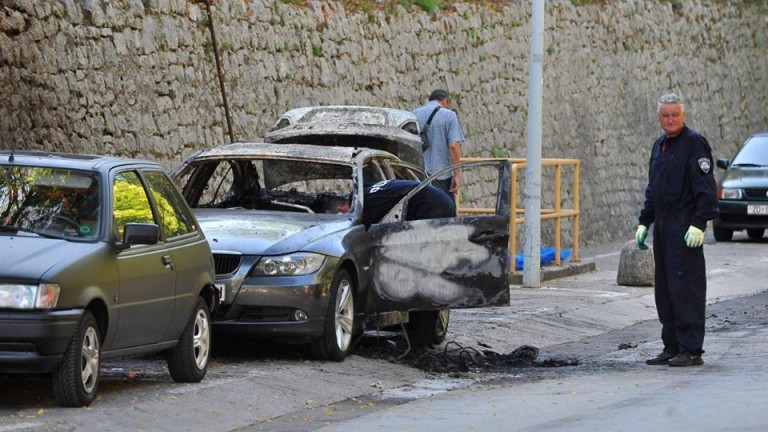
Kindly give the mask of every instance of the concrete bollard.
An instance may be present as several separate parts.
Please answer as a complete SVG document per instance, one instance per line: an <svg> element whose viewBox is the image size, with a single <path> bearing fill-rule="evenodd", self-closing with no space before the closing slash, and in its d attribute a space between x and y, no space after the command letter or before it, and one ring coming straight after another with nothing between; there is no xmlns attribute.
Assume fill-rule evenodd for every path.
<svg viewBox="0 0 768 432"><path fill-rule="evenodd" d="M623 245L620 256L617 278L618 285L633 286L653 286L654 282L654 264L652 248L651 246L646 250L639 249L635 241L631 240Z"/></svg>

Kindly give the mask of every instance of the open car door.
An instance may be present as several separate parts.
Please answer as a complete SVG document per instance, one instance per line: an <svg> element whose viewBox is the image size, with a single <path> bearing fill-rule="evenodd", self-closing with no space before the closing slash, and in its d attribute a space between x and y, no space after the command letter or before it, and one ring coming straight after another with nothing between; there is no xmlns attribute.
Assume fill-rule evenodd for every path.
<svg viewBox="0 0 768 432"><path fill-rule="evenodd" d="M410 192L377 224L371 226L369 232L372 243L371 263L372 287L368 294L368 310L378 312L413 310L431 310L445 308L465 308L509 305L509 271L510 167L506 160L460 163L434 174ZM491 204L487 209L493 214L476 214L448 218L404 221L410 199L443 172L461 168L463 185L468 180L475 181L496 182L496 193L485 200Z"/></svg>

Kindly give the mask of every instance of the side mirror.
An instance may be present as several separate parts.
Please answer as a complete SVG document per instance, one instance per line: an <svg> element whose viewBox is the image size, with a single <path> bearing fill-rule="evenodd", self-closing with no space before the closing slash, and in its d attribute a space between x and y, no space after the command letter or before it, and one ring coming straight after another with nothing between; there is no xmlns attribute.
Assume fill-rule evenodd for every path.
<svg viewBox="0 0 768 432"><path fill-rule="evenodd" d="M124 228L123 245L128 246L143 244L147 245L158 244L160 237L160 231L159 226L155 224L135 223L127 223Z"/></svg>
<svg viewBox="0 0 768 432"><path fill-rule="evenodd" d="M722 169L727 169L730 165L730 160L726 159L717 159L716 162L716 166Z"/></svg>

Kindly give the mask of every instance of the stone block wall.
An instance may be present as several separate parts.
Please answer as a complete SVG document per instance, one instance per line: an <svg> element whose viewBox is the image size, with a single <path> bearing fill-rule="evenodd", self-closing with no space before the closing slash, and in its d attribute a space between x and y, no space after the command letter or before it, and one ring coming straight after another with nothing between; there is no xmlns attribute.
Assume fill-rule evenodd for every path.
<svg viewBox="0 0 768 432"><path fill-rule="evenodd" d="M290 6L278 1L216 0L210 17L202 3L183 0L0 0L0 149L16 148L111 154L156 159L170 170L195 150L230 141L212 47L210 22L216 31L235 140L259 141L282 112L293 107L326 104L380 105L411 110L424 102L431 89L449 89L466 134L465 155L479 157L525 157L530 19L529 1L515 1L498 11L467 3L431 15L420 10L352 12L333 1L310 1L306 7ZM768 128L768 8L763 1L686 1L676 4L647 0L606 1L577 7L567 0L546 1L542 157L580 159L581 241L587 245L632 235L642 200L651 141L660 133L655 117L655 99L672 90L687 100L688 124L708 137L716 158L729 158L748 135ZM551 205L551 170L543 169L544 206ZM563 190L563 204L568 207L574 191ZM545 237L551 237L551 223L541 222Z"/></svg>

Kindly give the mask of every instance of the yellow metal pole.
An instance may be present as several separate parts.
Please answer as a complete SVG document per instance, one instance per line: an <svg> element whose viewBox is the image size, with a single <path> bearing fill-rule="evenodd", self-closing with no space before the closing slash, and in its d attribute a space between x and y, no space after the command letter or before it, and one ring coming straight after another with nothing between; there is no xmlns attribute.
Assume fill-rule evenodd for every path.
<svg viewBox="0 0 768 432"><path fill-rule="evenodd" d="M575 215L573 219L573 240L574 244L573 249L573 261L578 262L579 260L579 222L580 206L579 202L580 166L580 161L576 160L574 171L574 207Z"/></svg>
<svg viewBox="0 0 768 432"><path fill-rule="evenodd" d="M561 210L560 206L561 174L561 164L559 163L555 165L554 184L554 210L557 215L555 222L554 236L555 248L555 264L559 266L561 264L560 259L560 253L561 247L560 243L561 239L560 231L561 227L561 216L560 214Z"/></svg>
<svg viewBox="0 0 768 432"><path fill-rule="evenodd" d="M511 169L511 180L510 203L510 232L509 245L511 274L515 274L516 270L516 229L517 207L516 203L517 193L517 164L513 163Z"/></svg>

